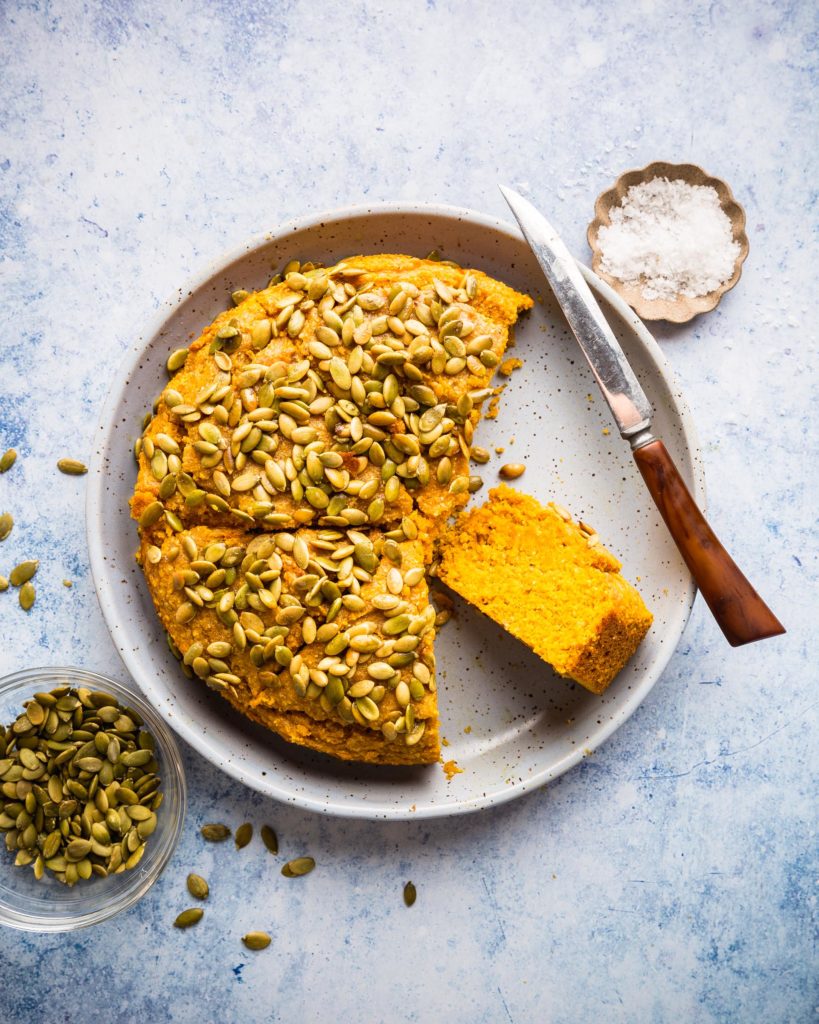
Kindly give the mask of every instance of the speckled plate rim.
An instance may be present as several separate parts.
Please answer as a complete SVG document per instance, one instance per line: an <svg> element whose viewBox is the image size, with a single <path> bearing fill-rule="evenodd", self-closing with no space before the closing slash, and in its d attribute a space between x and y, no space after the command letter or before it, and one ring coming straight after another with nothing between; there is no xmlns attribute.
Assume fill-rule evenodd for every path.
<svg viewBox="0 0 819 1024"><path fill-rule="evenodd" d="M230 265L277 240L299 231L312 230L367 216L396 215L417 215L457 222L469 222L520 243L520 230L506 221L462 207L416 202L388 202L344 207L301 218L293 218L272 231L260 235L214 259L163 302L122 359L102 412L96 433L86 499L86 527L92 577L102 614L121 659L146 698L184 740L226 774L264 795L304 809L333 816L373 820L397 820L454 816L506 803L551 782L583 760L584 750L574 749L538 773L509 786L502 784L476 797L443 805L379 806L319 800L258 775L232 760L230 751L217 749L211 738L173 712L172 702L156 688L151 673L144 671L137 658L126 653L127 645L119 642L125 632L104 550L103 533L98 527L104 513L105 481L103 470L113 433L113 415L132 376L171 316L184 301ZM578 260L581 271L594 292L604 299L633 331L644 353L667 386L674 414L678 416L693 468L692 492L697 503L704 511L706 498L700 443L693 419L662 350L638 316L614 290ZM668 631L669 642L625 699L589 739L597 749L637 710L667 666L687 625L696 594L695 582L688 576L687 593L679 605L673 630Z"/></svg>

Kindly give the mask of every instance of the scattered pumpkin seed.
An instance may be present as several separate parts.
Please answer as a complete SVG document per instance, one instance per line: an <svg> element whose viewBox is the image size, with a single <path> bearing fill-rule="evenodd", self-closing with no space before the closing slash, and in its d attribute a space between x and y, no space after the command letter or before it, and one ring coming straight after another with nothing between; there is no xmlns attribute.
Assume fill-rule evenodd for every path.
<svg viewBox="0 0 819 1024"><path fill-rule="evenodd" d="M203 877L193 873L187 875L187 888L190 894L195 898L201 900L206 900L209 895L209 886L207 882Z"/></svg>
<svg viewBox="0 0 819 1024"><path fill-rule="evenodd" d="M403 896L404 902L407 907L411 907L416 901L417 894L415 885L412 881L408 881L405 885L403 891Z"/></svg>
<svg viewBox="0 0 819 1024"><path fill-rule="evenodd" d="M9 587L9 582L7 578L3 576L0 576L0 592L6 591Z"/></svg>
<svg viewBox="0 0 819 1024"><path fill-rule="evenodd" d="M185 929L196 925L202 918L205 911L201 908L189 908L178 915L174 922L174 927L181 929Z"/></svg>
<svg viewBox="0 0 819 1024"><path fill-rule="evenodd" d="M0 473L5 473L12 467L18 455L14 449L8 449L0 458Z"/></svg>
<svg viewBox="0 0 819 1024"><path fill-rule="evenodd" d="M67 475L83 475L87 473L87 467L81 461L69 458L62 458L57 463L57 467L59 471Z"/></svg>
<svg viewBox="0 0 819 1024"><path fill-rule="evenodd" d="M36 574L39 564L39 560L28 560L18 564L11 572L9 578L12 585L17 587L29 581Z"/></svg>
<svg viewBox="0 0 819 1024"><path fill-rule="evenodd" d="M18 597L20 606L26 611L29 611L35 602L36 596L36 592L34 586L29 580L21 585Z"/></svg>
<svg viewBox="0 0 819 1024"><path fill-rule="evenodd" d="M6 539L12 531L14 524L13 516L9 513L2 513L0 516L0 542Z"/></svg>
<svg viewBox="0 0 819 1024"><path fill-rule="evenodd" d="M261 827L260 833L264 844L268 851L275 855L279 853L279 847L277 835L273 828L266 824Z"/></svg>
<svg viewBox="0 0 819 1024"><path fill-rule="evenodd" d="M231 830L227 825L216 823L211 823L203 826L200 831L203 838L209 842L222 842L231 836Z"/></svg>
<svg viewBox="0 0 819 1024"><path fill-rule="evenodd" d="M307 856L294 859L288 862L282 867L281 872L285 877L297 877L305 875L311 872L315 867L315 860L311 857Z"/></svg>
<svg viewBox="0 0 819 1024"><path fill-rule="evenodd" d="M251 840L253 832L253 828L252 824L246 822L238 827L235 834L235 844L237 849L241 849L248 845Z"/></svg>
<svg viewBox="0 0 819 1024"><path fill-rule="evenodd" d="M520 477L525 471L525 464L520 464L510 463L504 465L500 468L499 473L504 479L515 479Z"/></svg>
<svg viewBox="0 0 819 1024"><path fill-rule="evenodd" d="M242 941L247 948L251 950L258 951L267 948L271 943L271 938L268 933L261 931L250 931L242 937Z"/></svg>

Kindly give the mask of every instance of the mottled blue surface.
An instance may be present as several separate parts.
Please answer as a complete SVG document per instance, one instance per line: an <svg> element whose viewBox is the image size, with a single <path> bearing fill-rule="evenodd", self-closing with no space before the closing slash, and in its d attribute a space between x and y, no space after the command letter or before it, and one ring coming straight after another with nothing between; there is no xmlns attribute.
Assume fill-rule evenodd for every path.
<svg viewBox="0 0 819 1024"><path fill-rule="evenodd" d="M816 185L817 15L812 3L693 3L579 4L223 2L6 2L0 5L0 448L17 447L19 463L0 480L0 504L18 524L0 550L0 573L23 557L41 557L37 605L28 617L3 593L1 672L40 663L73 663L123 678L89 581L83 517L85 481L56 474L58 456L86 457L109 375L159 301L219 252L292 216L362 200L437 199L505 216L497 180L525 182L580 256L595 196L623 170L658 159L693 161L728 180L747 211L751 251L741 282L713 314L657 334L683 385L703 439L712 518L722 537L790 629L786 638L730 650L700 601L671 665L639 712L596 754L555 785L492 812L457 820L383 825L331 820L276 805L235 784L187 749L191 809L181 844L167 872L137 908L110 923L66 938L0 931L0 1017L13 1024L110 1018L145 1021L420 1022L455 1024L613 1022L803 1022L816 1019L816 739L817 504ZM285 856L312 853L319 866L307 879L285 880L258 840L242 852L202 845L196 830L203 821L275 823ZM172 929L189 869L208 876L213 894L203 924L186 934ZM275 941L265 953L248 953L238 937L253 927L269 929ZM408 877L418 885L418 903L407 911L400 890Z"/></svg>

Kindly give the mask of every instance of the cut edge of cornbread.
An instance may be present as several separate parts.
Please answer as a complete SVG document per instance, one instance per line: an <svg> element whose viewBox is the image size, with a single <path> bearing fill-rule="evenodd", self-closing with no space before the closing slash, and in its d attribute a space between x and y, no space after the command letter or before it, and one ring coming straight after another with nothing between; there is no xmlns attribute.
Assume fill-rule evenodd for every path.
<svg viewBox="0 0 819 1024"><path fill-rule="evenodd" d="M543 507L533 498L504 485L491 491L488 503L463 513L439 541L439 579L529 647L558 672L600 695L637 650L653 620L637 589L620 574L620 562L602 545L596 532L585 524L574 523L566 510L552 502Z"/></svg>

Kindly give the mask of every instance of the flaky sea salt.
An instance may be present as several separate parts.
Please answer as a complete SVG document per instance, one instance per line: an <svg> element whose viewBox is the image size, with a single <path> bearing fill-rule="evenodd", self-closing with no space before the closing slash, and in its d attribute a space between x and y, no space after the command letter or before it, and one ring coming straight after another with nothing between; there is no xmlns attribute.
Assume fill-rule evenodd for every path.
<svg viewBox="0 0 819 1024"><path fill-rule="evenodd" d="M598 235L602 271L626 284L640 287L645 299L673 299L677 296L698 297L709 293L727 281L732 275L741 248L732 238L731 222L721 207L717 192L712 186L692 186L682 180L655 179L629 187L621 204L610 211L611 226L601 226Z"/></svg>

